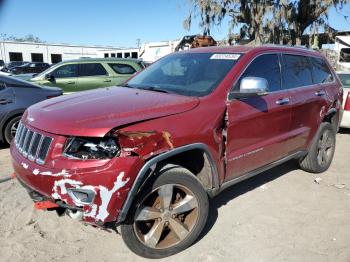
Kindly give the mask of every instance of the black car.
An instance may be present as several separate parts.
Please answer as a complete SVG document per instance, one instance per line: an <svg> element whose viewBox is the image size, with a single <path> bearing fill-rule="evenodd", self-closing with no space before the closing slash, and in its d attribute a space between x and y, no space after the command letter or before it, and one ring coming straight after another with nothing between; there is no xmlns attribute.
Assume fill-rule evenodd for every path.
<svg viewBox="0 0 350 262"><path fill-rule="evenodd" d="M30 62L25 61L11 61L13 62L4 63L3 67L2 67L1 71L5 72L9 72L10 70L11 69L15 67L21 66Z"/></svg>
<svg viewBox="0 0 350 262"><path fill-rule="evenodd" d="M5 142L10 143L15 134L22 115L27 108L32 105L46 99L62 95L62 89L55 87L51 87L41 86L18 79L8 76L0 76L0 142Z"/></svg>
<svg viewBox="0 0 350 262"><path fill-rule="evenodd" d="M10 70L9 68L9 73L16 75L17 74L36 73L40 73L44 71L50 67L51 66L47 63L39 62L31 62L20 66L14 67L13 66Z"/></svg>

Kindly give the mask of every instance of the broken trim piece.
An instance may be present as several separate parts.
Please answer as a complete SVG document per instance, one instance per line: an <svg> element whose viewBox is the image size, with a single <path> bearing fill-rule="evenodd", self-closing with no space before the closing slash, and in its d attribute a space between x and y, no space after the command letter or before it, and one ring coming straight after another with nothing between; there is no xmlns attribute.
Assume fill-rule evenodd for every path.
<svg viewBox="0 0 350 262"><path fill-rule="evenodd" d="M207 145L202 143L196 143L176 148L166 152L155 157L146 162L141 169L137 175L132 187L128 194L127 198L125 201L121 211L120 211L117 222L119 223L125 221L129 210L132 204L133 200L137 193L139 188L144 180L145 175L146 175L148 170L154 170L151 168L158 163L166 159L189 150L198 149L204 151L207 156L210 163L213 176L213 190L209 191L209 195L215 195L211 191L216 192L219 188L219 176L218 172L217 167L210 151Z"/></svg>

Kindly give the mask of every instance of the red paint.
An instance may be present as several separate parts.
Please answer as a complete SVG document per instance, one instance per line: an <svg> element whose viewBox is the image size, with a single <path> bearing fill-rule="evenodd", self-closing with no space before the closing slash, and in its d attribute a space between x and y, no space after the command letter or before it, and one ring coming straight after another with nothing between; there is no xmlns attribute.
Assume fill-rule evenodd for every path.
<svg viewBox="0 0 350 262"><path fill-rule="evenodd" d="M344 108L344 110L349 111L350 111L350 91L348 94Z"/></svg>
<svg viewBox="0 0 350 262"><path fill-rule="evenodd" d="M120 173L125 172L124 180L129 179L126 185L113 194L107 208L109 215L103 222L115 221L121 208L136 177L145 162L154 156L178 147L199 142L207 145L218 169L220 183L231 179L281 158L294 151L307 149L320 123L333 105L338 110L336 100L342 101L339 79L331 84L322 86L327 94L324 98L314 97L314 93L321 87L317 85L310 87L306 93L301 89L285 90L254 99L250 99L249 103L239 100L227 101L228 93L242 72L256 56L266 53L287 52L293 54L321 56L319 53L298 48L270 47L261 47L255 48L245 46L241 47L215 47L194 49L186 52L243 53L242 57L210 95L198 98L118 87L90 91L51 99L30 107L23 116L24 123L32 129L53 138L53 145L50 149L45 166L38 165L24 158L12 144L11 151L15 171L23 182L38 192L54 200L52 196L55 182L66 178L52 176L36 175L32 172L37 169L43 172L59 173L64 169L69 175L68 179L80 182L82 186L90 186L97 192L93 203L99 207L102 203L100 186L111 189ZM117 137L122 148L121 155L110 160L91 160L87 161L68 159L62 155L64 143L69 136L103 137L111 131ZM283 97L290 98L291 103L284 107L277 106L275 101ZM61 199L70 205L76 205L67 193L59 191ZM84 217L85 222L95 224L100 222L91 217ZM92 212L91 206L84 205L84 212ZM224 143L223 129L227 130L227 143ZM302 103L307 98L311 98L312 103ZM28 169L24 169L22 163L29 165ZM67 183L67 188L73 187Z"/></svg>
<svg viewBox="0 0 350 262"><path fill-rule="evenodd" d="M49 209L56 208L60 207L57 204L51 201L43 201L39 202L35 202L34 204L34 208L38 210Z"/></svg>

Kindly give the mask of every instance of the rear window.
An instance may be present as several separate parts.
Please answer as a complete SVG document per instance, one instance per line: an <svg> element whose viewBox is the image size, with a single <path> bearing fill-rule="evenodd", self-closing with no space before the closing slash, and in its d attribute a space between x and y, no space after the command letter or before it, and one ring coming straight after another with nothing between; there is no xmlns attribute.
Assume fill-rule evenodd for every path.
<svg viewBox="0 0 350 262"><path fill-rule="evenodd" d="M80 64L79 67L79 76L96 76L107 75L107 72L103 66L99 63L87 63L85 64Z"/></svg>
<svg viewBox="0 0 350 262"><path fill-rule="evenodd" d="M125 64L109 63L108 65L112 68L115 73L120 74L134 74L136 71L132 66Z"/></svg>
<svg viewBox="0 0 350 262"><path fill-rule="evenodd" d="M313 67L313 73L314 83L317 84L325 83L334 81L333 80L333 76L327 64L324 59L320 58L310 57Z"/></svg>
<svg viewBox="0 0 350 262"><path fill-rule="evenodd" d="M283 57L284 62L283 79L283 88L285 89L298 88L296 87L308 86L313 84L312 75L312 71L311 66L309 62L308 57L296 55L292 55L284 54Z"/></svg>

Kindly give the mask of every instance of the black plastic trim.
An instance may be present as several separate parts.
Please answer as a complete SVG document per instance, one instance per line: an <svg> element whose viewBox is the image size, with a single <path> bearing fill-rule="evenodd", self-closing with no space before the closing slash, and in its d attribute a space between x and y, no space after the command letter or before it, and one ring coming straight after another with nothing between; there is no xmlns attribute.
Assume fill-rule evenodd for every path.
<svg viewBox="0 0 350 262"><path fill-rule="evenodd" d="M219 189L219 177L216 165L208 146L202 143L195 143L192 144L176 148L172 150L159 155L151 159L145 163L139 172L135 180L131 189L128 194L127 198L119 214L118 219L118 223L123 222L126 218L129 210L134 199L137 193L139 188L144 180L144 178L147 174L147 170L152 170L152 167L159 162L181 153L185 152L190 150L197 149L204 151L207 156L210 163L213 176L213 185L214 189Z"/></svg>
<svg viewBox="0 0 350 262"><path fill-rule="evenodd" d="M281 164L290 160L304 156L306 153L306 151L299 151L294 153L276 161L266 165L262 167L247 173L228 181L223 183L220 188L216 193L217 194L218 194L229 187L238 183L242 181L250 178L261 173Z"/></svg>

